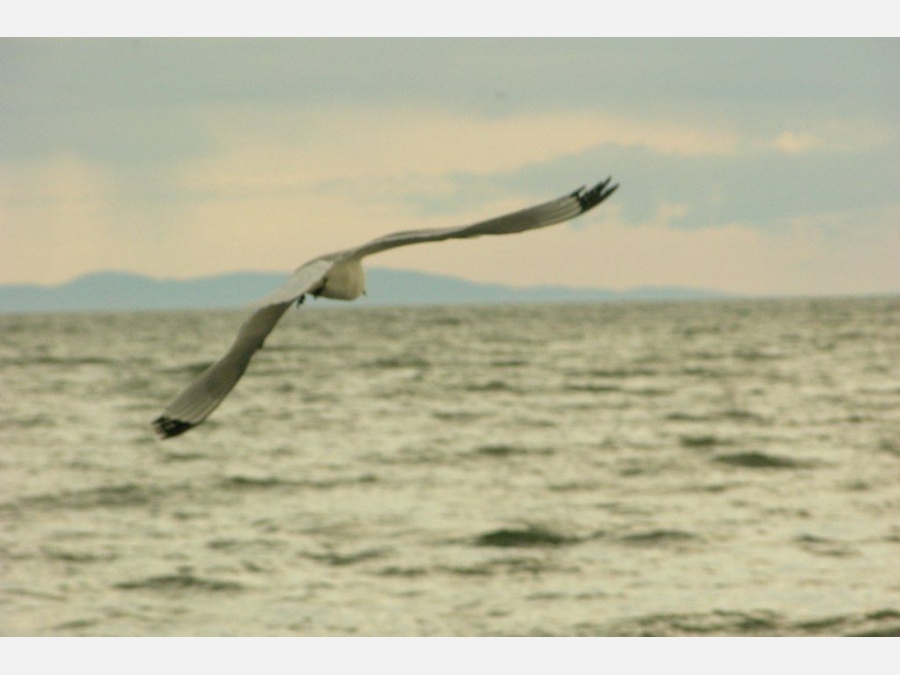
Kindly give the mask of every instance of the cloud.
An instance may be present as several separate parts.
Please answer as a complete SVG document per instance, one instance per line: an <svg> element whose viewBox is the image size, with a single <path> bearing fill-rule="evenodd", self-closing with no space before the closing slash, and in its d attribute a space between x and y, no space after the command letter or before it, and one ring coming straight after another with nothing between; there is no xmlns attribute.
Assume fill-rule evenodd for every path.
<svg viewBox="0 0 900 675"><path fill-rule="evenodd" d="M108 265L103 245L109 238L112 230L108 215L109 183L103 171L74 157L63 155L48 161L21 163L13 167L0 167L0 249L3 253L3 267L7 278L28 280L33 278L35 270L42 270L44 280L64 281L76 270L92 269Z"/></svg>
<svg viewBox="0 0 900 675"><path fill-rule="evenodd" d="M655 153L678 155L701 155L729 153L736 143L730 135L698 128L651 124L594 113L568 112L518 115L502 119L472 117L430 108L369 108L362 110L304 109L230 110L209 117L203 125L213 137L220 152L185 164L178 173L185 193L228 199L264 197L284 194L344 192L350 198L373 202L398 201L419 205L418 215L432 215L466 207L457 185L494 184L495 197L500 187L497 178L527 171L529 167L545 167L604 146L628 144ZM611 162L603 162L601 166L570 180L578 182L602 178L598 171L611 170ZM536 195L539 199L550 183L545 179ZM559 182L559 189L570 189L568 180Z"/></svg>
<svg viewBox="0 0 900 675"><path fill-rule="evenodd" d="M797 133L790 131L785 131L773 143L774 148L787 154L800 154L811 150L821 145L821 140L809 133Z"/></svg>
<svg viewBox="0 0 900 675"><path fill-rule="evenodd" d="M603 212L521 242L480 242L475 252L448 244L440 251L398 253L396 260L515 283L544 281L548 254L561 281L710 284L728 290L774 287L801 289L814 277L823 289L857 286L839 266L853 263L856 277L884 289L889 277L876 261L892 249L900 172L900 93L894 41L540 40L148 40L18 40L0 42L4 142L0 149L0 247L5 280L62 280L91 269L114 267L160 275L188 276L237 268L290 269L307 257L400 229L460 224L539 202L611 174L623 187ZM602 268L612 272L596 277L596 251L623 250ZM701 265L690 261L697 252L708 252ZM547 253L565 243L565 255Z"/></svg>

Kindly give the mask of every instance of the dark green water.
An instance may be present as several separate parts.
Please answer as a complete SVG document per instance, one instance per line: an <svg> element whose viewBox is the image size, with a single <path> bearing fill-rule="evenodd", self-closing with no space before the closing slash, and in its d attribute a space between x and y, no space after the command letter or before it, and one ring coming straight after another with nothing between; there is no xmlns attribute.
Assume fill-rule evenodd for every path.
<svg viewBox="0 0 900 675"><path fill-rule="evenodd" d="M243 317L231 312L0 316L0 520L0 633L17 635L900 635L900 302L892 299L327 310L290 312L257 356L243 381L208 422L182 437L158 442L148 423L196 372L226 349Z"/></svg>

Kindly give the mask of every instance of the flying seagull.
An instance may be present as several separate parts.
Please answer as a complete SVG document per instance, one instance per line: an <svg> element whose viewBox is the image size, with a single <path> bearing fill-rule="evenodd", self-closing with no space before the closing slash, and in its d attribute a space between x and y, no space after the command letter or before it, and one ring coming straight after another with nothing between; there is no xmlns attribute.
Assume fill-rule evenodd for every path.
<svg viewBox="0 0 900 675"><path fill-rule="evenodd" d="M242 376L255 352L262 347L265 339L282 316L293 303L301 304L307 295L352 301L364 293L364 273L361 262L366 256L400 246L458 238L467 238L485 235L510 234L557 224L571 219L597 206L618 188L609 179L588 190L584 187L558 199L496 218L461 227L414 230L389 234L357 247L317 257L298 268L282 287L257 303L258 309L243 323L231 348L178 395L152 423L157 433L164 438L180 435L204 421L222 401Z"/></svg>

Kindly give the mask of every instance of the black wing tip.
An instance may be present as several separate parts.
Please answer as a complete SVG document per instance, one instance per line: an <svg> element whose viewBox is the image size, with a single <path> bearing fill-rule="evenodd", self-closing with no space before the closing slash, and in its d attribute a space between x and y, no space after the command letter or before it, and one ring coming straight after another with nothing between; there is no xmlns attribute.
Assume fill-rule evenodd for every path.
<svg viewBox="0 0 900 675"><path fill-rule="evenodd" d="M598 205L611 195L618 189L619 185L615 184L609 187L612 178L610 177L586 192L584 186L571 195L577 198L581 209L582 213Z"/></svg>
<svg viewBox="0 0 900 675"><path fill-rule="evenodd" d="M159 436L165 439L179 435L187 431L195 426L195 424L172 418L165 416L161 416L153 421L152 425Z"/></svg>

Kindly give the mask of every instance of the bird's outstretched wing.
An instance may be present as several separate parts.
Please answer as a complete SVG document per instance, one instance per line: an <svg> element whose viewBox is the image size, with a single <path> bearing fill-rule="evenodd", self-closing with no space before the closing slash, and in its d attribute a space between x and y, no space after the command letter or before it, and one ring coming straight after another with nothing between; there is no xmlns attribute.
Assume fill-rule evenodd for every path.
<svg viewBox="0 0 900 675"><path fill-rule="evenodd" d="M281 289L256 305L261 305L242 325L234 342L225 355L207 369L173 400L153 422L153 426L159 435L165 438L180 435L203 421L222 401L242 376L255 352L262 347L265 339L286 311L296 299L318 287L334 262L316 259L298 269Z"/></svg>
<svg viewBox="0 0 900 675"><path fill-rule="evenodd" d="M352 258L357 259L382 251L401 246L458 238L467 238L485 235L508 234L549 226L571 219L595 207L612 194L618 188L607 180L588 190L582 188L555 200L496 218L460 227L417 230L394 233L374 240L361 246L318 257L299 267L283 286L256 304L258 308L242 325L234 342L225 355L206 370L171 402L152 424L161 437L177 436L202 422L221 402L242 376L255 352L262 347L264 340L294 301L308 293L316 293L335 263Z"/></svg>
<svg viewBox="0 0 900 675"><path fill-rule="evenodd" d="M399 232L387 235L357 247L326 256L336 259L350 257L361 258L382 251L401 246L458 238L468 238L486 235L509 234L540 228L567 221L593 208L602 202L617 189L618 185L610 186L611 178L586 191L584 187L558 199L499 217L460 227L427 229Z"/></svg>
<svg viewBox="0 0 900 675"><path fill-rule="evenodd" d="M266 337L292 303L287 302L264 306L249 317L241 327L233 344L224 356L210 366L166 407L162 415L153 421L154 429L163 437L172 437L183 433L203 421L221 402L240 379L255 352L261 348Z"/></svg>

